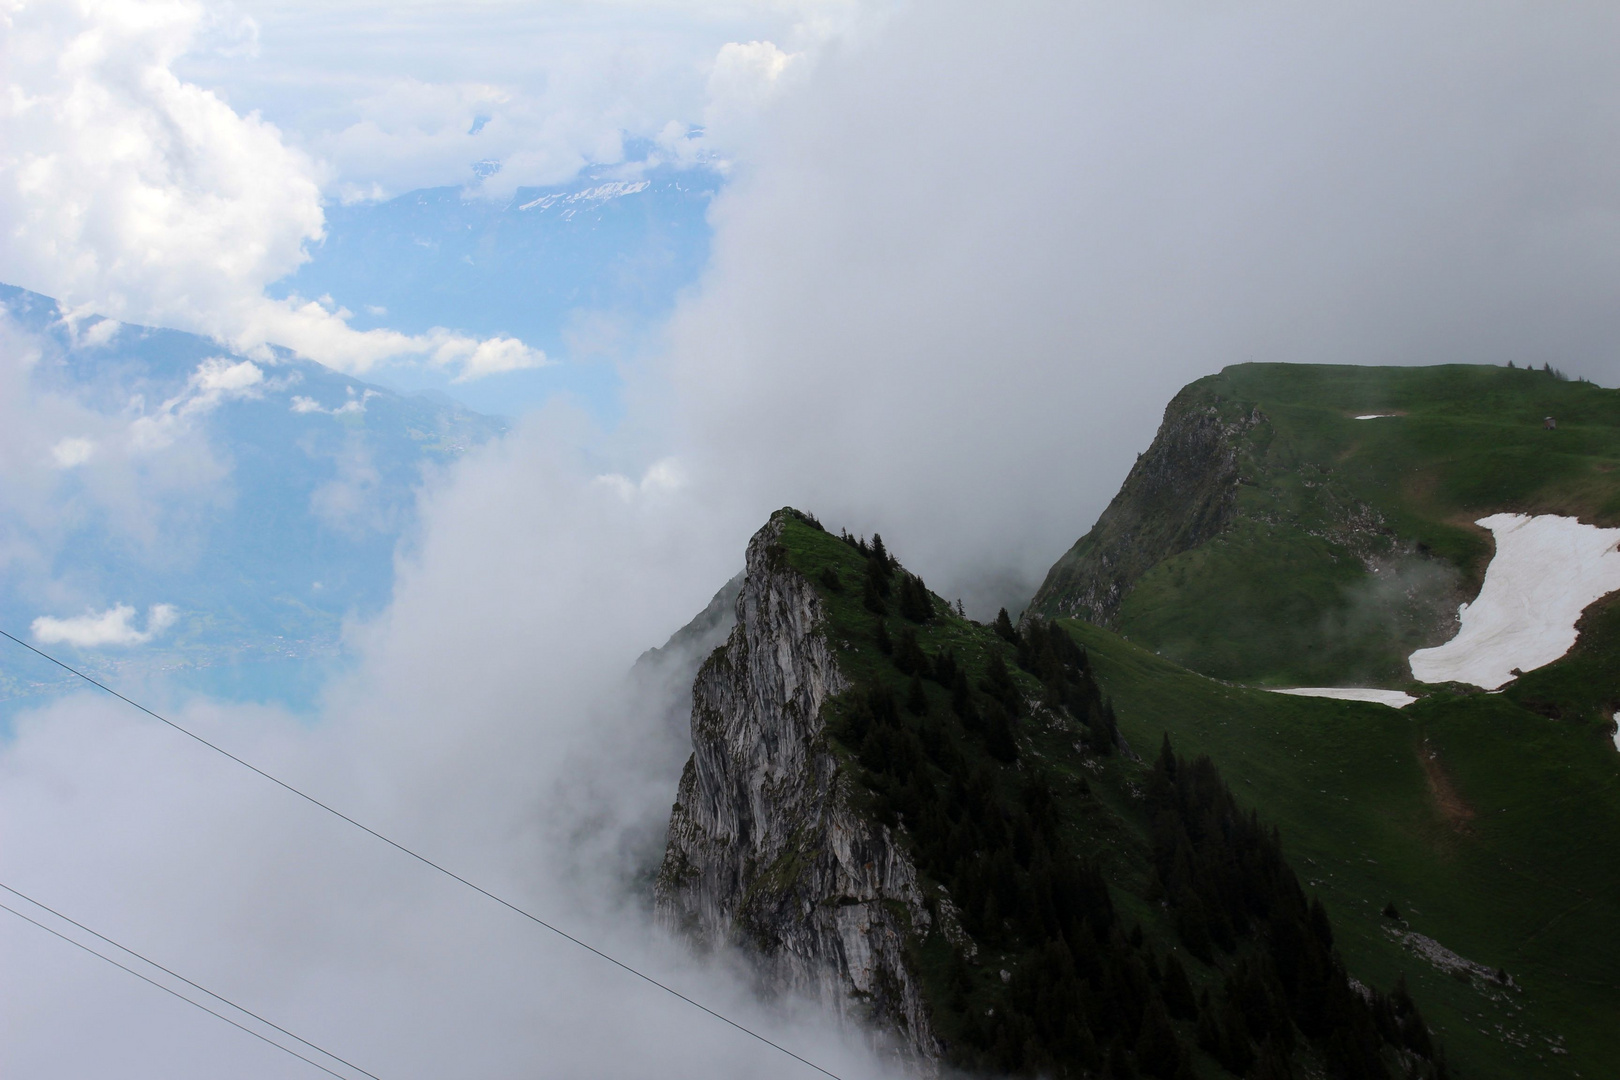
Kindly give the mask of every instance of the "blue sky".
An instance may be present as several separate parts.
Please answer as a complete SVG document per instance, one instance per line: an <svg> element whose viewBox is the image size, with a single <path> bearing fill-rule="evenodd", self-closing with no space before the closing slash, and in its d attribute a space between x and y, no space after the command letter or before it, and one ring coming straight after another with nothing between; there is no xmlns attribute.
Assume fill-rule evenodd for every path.
<svg viewBox="0 0 1620 1080"><path fill-rule="evenodd" d="M700 165L592 169L567 184L520 188L508 199L483 198L452 186L410 192L387 200L328 207L325 237L298 271L270 286L270 295L324 297L354 313L349 325L361 330L388 328L419 335L439 325L481 338L507 334L543 351L549 362L540 367L460 383L444 370L403 367L380 378L405 389L435 388L478 410L512 416L538 406L554 393L573 394L608 426L620 416L619 369L647 351L681 290L694 286L707 260L710 236L706 213L723 180L719 171Z"/></svg>

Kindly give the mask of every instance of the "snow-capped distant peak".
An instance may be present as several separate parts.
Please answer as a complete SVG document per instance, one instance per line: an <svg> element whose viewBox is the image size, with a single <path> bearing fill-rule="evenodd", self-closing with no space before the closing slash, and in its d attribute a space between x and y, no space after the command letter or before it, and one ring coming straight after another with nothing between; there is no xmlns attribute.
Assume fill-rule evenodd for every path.
<svg viewBox="0 0 1620 1080"><path fill-rule="evenodd" d="M646 180L633 181L613 181L570 193L553 193L541 196L519 206L520 211L536 210L543 211L559 205L579 208L580 204L601 204L613 199L635 194L649 188L650 182Z"/></svg>

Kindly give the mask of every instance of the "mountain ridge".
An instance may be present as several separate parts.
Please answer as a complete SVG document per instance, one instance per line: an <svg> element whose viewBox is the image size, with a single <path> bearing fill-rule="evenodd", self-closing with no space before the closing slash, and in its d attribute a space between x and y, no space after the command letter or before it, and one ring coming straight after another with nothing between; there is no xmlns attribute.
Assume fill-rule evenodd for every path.
<svg viewBox="0 0 1620 1080"><path fill-rule="evenodd" d="M1402 1033L1401 1018L1420 1015L1400 984L1387 996L1351 980L1333 948L1329 921L1283 862L1276 837L1239 808L1211 762L1177 757L1166 739L1154 763L1124 756L1113 710L1091 675L1085 651L1053 623L979 625L956 614L874 541L832 536L806 514L782 509L752 539L734 627L696 676L691 717L694 752L681 777L655 893L660 920L706 947L735 946L755 958L765 988L807 992L868 1029L918 1071L946 1068L1082 1076L1109 1069L1172 1078L1313 1062L1345 1064L1345 1076L1385 1077L1396 1062L1413 1075L1447 1075L1428 1043Z"/></svg>
<svg viewBox="0 0 1620 1080"><path fill-rule="evenodd" d="M1620 490L1610 474L1620 463L1620 392L1565 380L1551 371L1454 365L1425 368L1358 368L1245 363L1192 383L1171 401L1157 436L1094 527L1057 561L1028 609L1050 617L1079 617L1107 626L1208 675L1261 685L1407 687L1413 680L1406 659L1415 649L1437 646L1456 633L1458 606L1475 598L1492 551L1491 536L1474 521L1497 512L1563 513L1601 524L1620 524Z"/></svg>

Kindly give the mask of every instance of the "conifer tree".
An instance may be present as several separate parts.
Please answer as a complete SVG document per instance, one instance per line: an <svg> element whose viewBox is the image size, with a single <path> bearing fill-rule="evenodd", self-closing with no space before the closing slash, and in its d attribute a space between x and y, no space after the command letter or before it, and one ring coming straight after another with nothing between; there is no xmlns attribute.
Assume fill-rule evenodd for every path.
<svg viewBox="0 0 1620 1080"><path fill-rule="evenodd" d="M1183 1067L1184 1051L1163 1004L1156 994L1151 996L1143 1012L1136 1050L1137 1063L1144 1073L1159 1080L1175 1080Z"/></svg>
<svg viewBox="0 0 1620 1080"><path fill-rule="evenodd" d="M921 650L915 631L908 627L903 627L894 656L895 666L904 674L920 674L928 668L927 655Z"/></svg>
<svg viewBox="0 0 1620 1080"><path fill-rule="evenodd" d="M893 562L886 549L880 534L874 532L871 544L871 559L881 567L883 572L886 576L893 568Z"/></svg>
<svg viewBox="0 0 1620 1080"><path fill-rule="evenodd" d="M1005 763L1011 763L1018 758L1018 748L1014 734L1012 717L1008 713L999 703L992 702L984 717L984 729L987 751L996 759Z"/></svg>
<svg viewBox="0 0 1620 1080"><path fill-rule="evenodd" d="M863 581L863 604L866 609L881 617L887 614L888 609L883 597L884 591L879 581L872 573L868 572Z"/></svg>
<svg viewBox="0 0 1620 1080"><path fill-rule="evenodd" d="M887 630L885 620L880 616L874 622L874 629L873 634L876 646L881 654L887 656L893 653L893 644Z"/></svg>
<svg viewBox="0 0 1620 1080"><path fill-rule="evenodd" d="M1009 712L1016 715L1022 712L1022 703L1015 684L1007 667L999 652L992 652L991 656L986 668L986 677L981 687L1000 703Z"/></svg>
<svg viewBox="0 0 1620 1080"><path fill-rule="evenodd" d="M973 704L970 690L965 671L958 669L953 678L951 686L951 702L953 711L971 728L972 724L968 721L973 712Z"/></svg>
<svg viewBox="0 0 1620 1080"><path fill-rule="evenodd" d="M1019 640L1018 632L1012 623L1005 607L998 610L993 626L994 632L1007 642L1016 644Z"/></svg>
<svg viewBox="0 0 1620 1080"><path fill-rule="evenodd" d="M933 606L926 587L918 577L906 573L901 580L899 588L899 602L901 615L911 621L920 623L925 622L934 615Z"/></svg>
<svg viewBox="0 0 1620 1080"><path fill-rule="evenodd" d="M1167 958L1164 970L1163 993L1167 1010L1173 1018L1185 1020L1193 1019L1197 1013L1197 1004L1185 969L1178 957L1172 953Z"/></svg>
<svg viewBox="0 0 1620 1080"><path fill-rule="evenodd" d="M921 716L928 711L928 703L927 696L919 676L914 673L908 686L906 705L908 711L915 715Z"/></svg>

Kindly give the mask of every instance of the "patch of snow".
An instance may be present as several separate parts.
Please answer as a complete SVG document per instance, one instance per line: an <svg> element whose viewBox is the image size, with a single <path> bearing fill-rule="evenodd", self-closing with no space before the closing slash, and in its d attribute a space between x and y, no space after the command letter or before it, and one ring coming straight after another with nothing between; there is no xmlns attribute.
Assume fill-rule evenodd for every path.
<svg viewBox="0 0 1620 1080"><path fill-rule="evenodd" d="M619 181L606 183L573 193L554 193L541 196L517 207L519 211L539 210L543 212L555 205L579 204L600 204L612 199L636 194L650 187L649 180L635 181Z"/></svg>
<svg viewBox="0 0 1620 1080"><path fill-rule="evenodd" d="M1616 712L1613 717L1616 724L1616 728L1612 736L1617 750L1620 750L1620 712Z"/></svg>
<svg viewBox="0 0 1620 1080"><path fill-rule="evenodd" d="M1620 588L1620 529L1603 529L1558 515L1496 514L1475 522L1494 533L1497 547L1479 594L1472 604L1460 607L1461 627L1455 638L1441 646L1415 651L1409 660L1415 677L1426 682L1463 681L1492 691L1516 678L1514 671L1531 671L1563 657L1576 642L1576 621L1591 603Z"/></svg>
<svg viewBox="0 0 1620 1080"><path fill-rule="evenodd" d="M1377 414L1369 414L1359 415L1353 418L1359 420L1368 420L1378 418L1384 418L1393 416L1397 414L1375 413Z"/></svg>
<svg viewBox="0 0 1620 1080"><path fill-rule="evenodd" d="M1394 708L1403 708L1418 699L1402 691L1372 688L1313 687L1277 688L1272 692L1301 696L1310 696L1379 703Z"/></svg>

